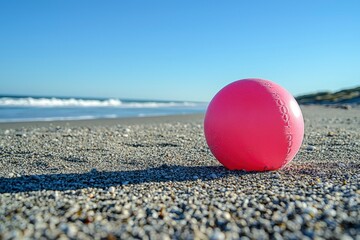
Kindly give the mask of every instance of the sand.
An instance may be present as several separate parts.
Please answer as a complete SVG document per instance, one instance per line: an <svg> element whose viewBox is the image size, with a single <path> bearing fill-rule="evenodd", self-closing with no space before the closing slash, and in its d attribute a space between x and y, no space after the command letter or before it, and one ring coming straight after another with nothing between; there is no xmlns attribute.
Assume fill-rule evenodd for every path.
<svg viewBox="0 0 360 240"><path fill-rule="evenodd" d="M241 171L229 171L223 168L210 153L203 135L203 115L194 115L125 119L97 120L62 122L0 123L0 239L59 239L129 239L133 238L148 239L354 239L360 239L360 170L360 109L356 107L346 109L318 106L302 106L306 127L303 145L295 159L285 168L276 172L249 173Z"/></svg>

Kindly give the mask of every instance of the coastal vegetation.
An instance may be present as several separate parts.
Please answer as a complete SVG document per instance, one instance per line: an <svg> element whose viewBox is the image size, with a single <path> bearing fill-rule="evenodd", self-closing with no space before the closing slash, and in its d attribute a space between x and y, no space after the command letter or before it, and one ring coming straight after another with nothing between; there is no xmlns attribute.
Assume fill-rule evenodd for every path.
<svg viewBox="0 0 360 240"><path fill-rule="evenodd" d="M296 101L297 100L299 104L353 104L360 104L360 86L356 87L342 90L335 92L328 92L328 91L309 94L303 95L296 97Z"/></svg>

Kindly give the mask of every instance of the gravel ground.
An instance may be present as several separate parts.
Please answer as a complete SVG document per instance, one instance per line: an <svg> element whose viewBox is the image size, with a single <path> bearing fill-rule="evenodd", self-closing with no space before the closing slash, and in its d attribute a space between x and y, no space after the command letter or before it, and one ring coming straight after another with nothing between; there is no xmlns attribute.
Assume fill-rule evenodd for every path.
<svg viewBox="0 0 360 240"><path fill-rule="evenodd" d="M303 145L295 159L285 169L275 172L253 173L225 170L212 156L206 144L203 134L202 116L181 117L181 122L174 118L144 119L134 124L119 121L104 125L89 121L58 124L40 123L33 126L28 124L15 124L12 129L7 129L5 124L0 129L0 239L90 239L212 239L360 239L360 108L347 109L313 106L302 107L305 119L306 131Z"/></svg>

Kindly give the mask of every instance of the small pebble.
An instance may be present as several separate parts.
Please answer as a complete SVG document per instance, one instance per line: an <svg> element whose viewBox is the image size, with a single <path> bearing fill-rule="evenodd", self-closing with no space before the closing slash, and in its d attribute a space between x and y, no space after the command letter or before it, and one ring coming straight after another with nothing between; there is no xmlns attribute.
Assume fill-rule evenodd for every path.
<svg viewBox="0 0 360 240"><path fill-rule="evenodd" d="M334 132L328 132L327 135L328 137L332 137L336 135L335 134Z"/></svg>
<svg viewBox="0 0 360 240"><path fill-rule="evenodd" d="M115 191L115 187L111 186L108 191L111 193L114 193Z"/></svg>
<svg viewBox="0 0 360 240"><path fill-rule="evenodd" d="M225 238L225 234L217 230L215 230L215 232L210 236L210 240L224 240Z"/></svg>
<svg viewBox="0 0 360 240"><path fill-rule="evenodd" d="M315 146L309 145L308 145L306 149L306 150L311 151L313 151L317 149Z"/></svg>

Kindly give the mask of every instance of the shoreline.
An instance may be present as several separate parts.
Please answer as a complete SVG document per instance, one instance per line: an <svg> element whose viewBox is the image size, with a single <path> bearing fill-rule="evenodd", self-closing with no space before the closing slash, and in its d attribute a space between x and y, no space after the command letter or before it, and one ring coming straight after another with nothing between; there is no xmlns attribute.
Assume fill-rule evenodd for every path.
<svg viewBox="0 0 360 240"><path fill-rule="evenodd" d="M196 120L200 120L204 118L205 114L183 114L179 115L169 115L157 116L135 117L113 118L85 119L81 120L67 120L45 121L39 121L17 122L0 122L0 129L4 130L7 129L13 129L33 127L48 127L52 126L71 127L97 126L103 126L126 125L151 124L163 123L180 122L187 122Z"/></svg>
<svg viewBox="0 0 360 240"><path fill-rule="evenodd" d="M204 120L205 113L197 113L193 114L181 114L163 115L155 116L133 117L102 118L90 119L59 120L41 121L30 121L8 122L0 122L0 130L13 129L32 127L51 127L55 126L66 127L79 127L104 126L125 125L158 124L162 123L185 122ZM301 107L303 113L308 112L311 114L318 109L322 111L326 111L331 112L335 109L338 109L340 111L346 111L350 110L359 112L360 116L360 105L339 105L307 104L303 104L299 106Z"/></svg>

